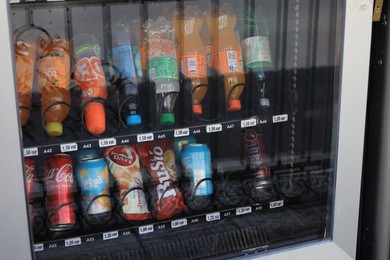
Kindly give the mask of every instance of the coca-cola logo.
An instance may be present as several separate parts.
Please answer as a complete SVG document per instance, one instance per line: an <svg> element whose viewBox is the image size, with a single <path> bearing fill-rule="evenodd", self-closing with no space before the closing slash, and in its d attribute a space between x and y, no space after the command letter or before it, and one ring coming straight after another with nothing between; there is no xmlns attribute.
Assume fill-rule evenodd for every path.
<svg viewBox="0 0 390 260"><path fill-rule="evenodd" d="M66 182L73 183L73 172L72 165L70 164L65 164L59 168L53 168L48 171L46 175L47 181L51 182L55 182L54 181L58 183Z"/></svg>
<svg viewBox="0 0 390 260"><path fill-rule="evenodd" d="M110 151L109 156L110 159L115 163L122 166L130 166L133 164L134 164L136 157L134 150L129 147L128 148L117 150L114 149Z"/></svg>
<svg viewBox="0 0 390 260"><path fill-rule="evenodd" d="M32 165L27 166L26 164L26 180L28 183L32 183L34 181L35 177L35 167L36 166Z"/></svg>

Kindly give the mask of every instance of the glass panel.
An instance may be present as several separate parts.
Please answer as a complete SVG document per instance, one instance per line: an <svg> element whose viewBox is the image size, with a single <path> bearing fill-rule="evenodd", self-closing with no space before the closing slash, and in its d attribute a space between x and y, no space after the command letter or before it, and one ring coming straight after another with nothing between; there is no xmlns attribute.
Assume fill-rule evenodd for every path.
<svg viewBox="0 0 390 260"><path fill-rule="evenodd" d="M335 152L333 142L337 139L338 97L336 44L339 28L338 1L197 0L193 1L23 1L11 5L18 93L26 170L26 185L35 254L37 258L64 257L111 257L174 258L233 257L315 240L330 239Z"/></svg>

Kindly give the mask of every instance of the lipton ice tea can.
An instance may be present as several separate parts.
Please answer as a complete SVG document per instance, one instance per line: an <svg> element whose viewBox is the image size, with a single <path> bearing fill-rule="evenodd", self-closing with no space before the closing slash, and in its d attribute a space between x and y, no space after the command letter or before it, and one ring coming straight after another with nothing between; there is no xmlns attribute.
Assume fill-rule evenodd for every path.
<svg viewBox="0 0 390 260"><path fill-rule="evenodd" d="M107 164L105 162L101 157L97 159L85 159L79 161L76 170L76 174L81 190L81 200L83 215L84 218L87 223L93 225L103 224L110 220L111 216L111 205L109 185L109 180Z"/></svg>
<svg viewBox="0 0 390 260"><path fill-rule="evenodd" d="M48 224L51 231L61 231L70 229L75 225L76 221L75 208L73 194L73 187L74 183L73 178L73 169L71 156L66 154L57 154L45 158L44 165L44 180L47 197L46 201L48 218Z"/></svg>

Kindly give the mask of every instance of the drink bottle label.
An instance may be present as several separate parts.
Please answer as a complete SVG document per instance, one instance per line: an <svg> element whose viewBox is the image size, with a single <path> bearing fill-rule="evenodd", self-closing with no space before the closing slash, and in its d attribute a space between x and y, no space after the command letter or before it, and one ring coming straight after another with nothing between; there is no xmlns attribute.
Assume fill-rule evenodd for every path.
<svg viewBox="0 0 390 260"><path fill-rule="evenodd" d="M213 59L211 51L212 51L212 45L210 44L206 45L204 47L206 55L207 66L210 67L214 66L213 65Z"/></svg>
<svg viewBox="0 0 390 260"><path fill-rule="evenodd" d="M49 86L52 87L68 88L70 83L70 59L68 54L62 53L50 52L44 54L39 57L38 66L39 87Z"/></svg>
<svg viewBox="0 0 390 260"><path fill-rule="evenodd" d="M185 76L189 77L193 76L202 77L207 77L207 63L206 56L194 54L190 55L185 55L181 57L181 66L182 72Z"/></svg>
<svg viewBox="0 0 390 260"><path fill-rule="evenodd" d="M18 91L20 93L31 94L32 90L34 71L34 60L27 56L17 54L16 56L15 54L16 72Z"/></svg>
<svg viewBox="0 0 390 260"><path fill-rule="evenodd" d="M242 61L242 56L240 51L236 51L231 50L227 51L222 51L217 53L213 59L214 64L214 68L220 72L220 73L225 74L231 72L233 72L244 73Z"/></svg>
<svg viewBox="0 0 390 260"><path fill-rule="evenodd" d="M250 66L255 63L269 63L269 66L272 65L272 60L270 48L270 45L268 37L262 36L256 36L252 37L249 37L242 41L242 49L245 63L249 66Z"/></svg>
<svg viewBox="0 0 390 260"><path fill-rule="evenodd" d="M149 78L152 80L167 78L175 79L178 80L178 71L176 59L175 59L168 57L159 57L148 61L148 66Z"/></svg>
<svg viewBox="0 0 390 260"><path fill-rule="evenodd" d="M136 69L138 77L143 77L142 65L141 61L141 57L140 52L138 46L132 46L131 48L132 50L134 62Z"/></svg>
<svg viewBox="0 0 390 260"><path fill-rule="evenodd" d="M120 72L120 76L122 79L125 78L136 78L136 74L134 61L133 60L132 49L130 45L121 45L114 48L113 48L112 52L112 56L114 68Z"/></svg>
<svg viewBox="0 0 390 260"><path fill-rule="evenodd" d="M150 61L155 58L164 57L169 57L175 59L176 59L176 50L174 42L172 40L168 39L150 38L148 41L148 60Z"/></svg>

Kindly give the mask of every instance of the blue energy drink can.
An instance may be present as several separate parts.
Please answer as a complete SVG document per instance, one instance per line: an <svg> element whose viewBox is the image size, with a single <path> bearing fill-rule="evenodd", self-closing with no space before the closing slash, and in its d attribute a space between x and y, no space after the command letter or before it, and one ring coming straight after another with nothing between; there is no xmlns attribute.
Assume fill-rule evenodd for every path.
<svg viewBox="0 0 390 260"><path fill-rule="evenodd" d="M179 137L174 139L174 143L175 157L177 162L180 162L181 160L180 155L182 150L184 146L192 143L196 143L196 140L194 136L187 136L185 137Z"/></svg>
<svg viewBox="0 0 390 260"><path fill-rule="evenodd" d="M84 215L94 215L112 211L111 210L111 205L108 174L108 169L104 159L99 159L87 159L79 161L76 170L76 174L81 190L81 196L83 211Z"/></svg>
<svg viewBox="0 0 390 260"><path fill-rule="evenodd" d="M195 191L194 196L207 196L213 194L212 174L211 159L211 154L209 149L207 145L203 144L187 144L182 148L181 153L181 162L185 173L191 182L190 187Z"/></svg>

